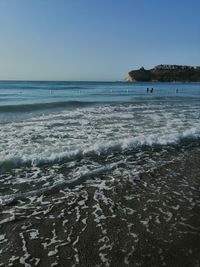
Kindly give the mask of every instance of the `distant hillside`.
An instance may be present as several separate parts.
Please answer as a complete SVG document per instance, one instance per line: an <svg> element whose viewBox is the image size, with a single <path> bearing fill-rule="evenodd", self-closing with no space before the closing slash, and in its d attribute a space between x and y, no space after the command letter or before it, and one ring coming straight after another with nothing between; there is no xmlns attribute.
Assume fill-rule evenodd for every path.
<svg viewBox="0 0 200 267"><path fill-rule="evenodd" d="M158 65L153 68L154 69L147 70L143 68L143 67L137 70L133 70L128 73L128 78L127 76L126 81L142 81L146 82L150 81L167 82L200 82L200 66L196 67L179 65Z"/></svg>

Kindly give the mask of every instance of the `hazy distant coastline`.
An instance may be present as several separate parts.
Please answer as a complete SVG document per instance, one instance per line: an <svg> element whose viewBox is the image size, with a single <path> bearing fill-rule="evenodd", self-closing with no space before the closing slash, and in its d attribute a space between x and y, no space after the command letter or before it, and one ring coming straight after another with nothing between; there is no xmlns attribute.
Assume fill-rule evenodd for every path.
<svg viewBox="0 0 200 267"><path fill-rule="evenodd" d="M128 74L128 75L125 79L125 81L132 82L142 81L143 82L200 82L200 66L175 65L166 65L162 64L156 66L152 69L147 70L143 67L137 70L131 70Z"/></svg>

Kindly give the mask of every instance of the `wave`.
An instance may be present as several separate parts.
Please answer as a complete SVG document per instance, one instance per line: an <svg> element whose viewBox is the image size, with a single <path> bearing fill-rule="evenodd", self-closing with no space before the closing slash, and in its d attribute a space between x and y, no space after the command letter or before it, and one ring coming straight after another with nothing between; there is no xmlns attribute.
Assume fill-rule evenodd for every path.
<svg viewBox="0 0 200 267"><path fill-rule="evenodd" d="M119 161L115 163L106 164L105 166L97 168L81 173L75 177L69 180L62 180L54 183L53 185L42 188L39 189L26 192L18 193L7 195L0 196L0 205L14 205L18 200L22 200L26 198L29 198L33 196L35 197L40 195L54 190L58 190L62 188L66 185L69 187L73 187L89 179L94 176L103 174L114 169L115 169L123 163L123 161ZM1 226L1 221L0 224Z"/></svg>
<svg viewBox="0 0 200 267"><path fill-rule="evenodd" d="M104 155L108 155L117 152L122 153L127 150L140 147L158 145L163 146L177 144L181 142L196 140L200 137L200 131L195 128L193 128L180 133L173 133L161 135L159 134L142 135L135 137L123 139L116 141L110 141L103 143L95 143L89 146L82 149L81 147L74 150L70 150L59 152L46 152L42 154L32 154L13 156L8 156L0 161L0 166L4 166L13 167L28 164L35 166L50 163L56 163L65 160L71 160L80 159L87 156L92 157L96 156L99 157Z"/></svg>
<svg viewBox="0 0 200 267"><path fill-rule="evenodd" d="M81 107L85 107L95 103L97 102L83 101L62 101L58 102L54 102L42 103L38 103L15 105L6 105L0 106L0 112L25 112L29 111L40 110L56 108L63 108L65 107L70 108Z"/></svg>
<svg viewBox="0 0 200 267"><path fill-rule="evenodd" d="M198 102L200 98L200 96L188 96L180 95L172 96L160 95L162 96L147 95L141 96L141 95L137 97L132 97L131 100L134 101L143 101L148 102L155 101L155 102L157 101L166 103L166 101L173 102L187 101L193 101Z"/></svg>

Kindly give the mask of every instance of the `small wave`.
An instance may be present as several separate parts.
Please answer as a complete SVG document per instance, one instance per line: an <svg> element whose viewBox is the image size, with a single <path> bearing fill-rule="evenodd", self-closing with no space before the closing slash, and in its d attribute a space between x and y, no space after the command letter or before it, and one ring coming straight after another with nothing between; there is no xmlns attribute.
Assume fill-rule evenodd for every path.
<svg viewBox="0 0 200 267"><path fill-rule="evenodd" d="M21 165L25 164L29 164L35 166L50 163L54 163L59 162L63 160L72 160L85 157L86 156L92 156L90 157L96 156L107 155L116 152L122 152L128 149L130 149L144 146L163 145L167 145L176 144L182 141L190 139L194 140L200 137L200 131L194 128L193 128L180 133L173 133L161 135L159 134L141 135L136 137L128 138L117 141L110 141L103 143L96 143L83 149L82 148L78 148L74 150L70 150L59 152L46 152L46 155L42 154L31 154L19 156L9 157L3 159L0 163L1 166L9 166L10 168Z"/></svg>
<svg viewBox="0 0 200 267"><path fill-rule="evenodd" d="M137 102L141 101L141 103L146 102L164 102L166 105L166 101L173 102L187 101L193 101L198 102L199 100L199 96L190 96L178 95L174 96L170 95L163 95L158 96L150 95L142 95L144 96L140 96L131 98L132 103L133 102Z"/></svg>
<svg viewBox="0 0 200 267"><path fill-rule="evenodd" d="M39 189L26 192L0 196L0 205L4 206L8 205L11 206L16 204L18 200L23 200L28 198L32 199L32 196L36 197L46 193L47 192L54 190L58 190L62 188L66 185L70 187L74 187L78 184L82 183L88 179L94 176L100 175L117 168L120 164L124 163L124 161L118 161L118 162L107 164L106 165L102 167L96 168L95 169L80 173L75 177L73 179L67 180L62 180L54 183L53 185L42 188ZM7 220L3 220L2 223L8 222L7 221ZM1 221L0 224L1 226Z"/></svg>
<svg viewBox="0 0 200 267"><path fill-rule="evenodd" d="M56 108L63 108L65 107L70 108L83 107L88 106L92 104L95 104L95 102L77 101L63 101L59 102L41 103L24 104L18 105L6 105L0 106L0 112L25 112L29 111L40 110Z"/></svg>

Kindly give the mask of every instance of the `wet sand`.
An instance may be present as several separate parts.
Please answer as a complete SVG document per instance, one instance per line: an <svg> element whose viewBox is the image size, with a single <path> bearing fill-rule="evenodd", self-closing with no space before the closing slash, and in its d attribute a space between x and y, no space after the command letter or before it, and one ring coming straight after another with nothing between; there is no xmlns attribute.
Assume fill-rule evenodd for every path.
<svg viewBox="0 0 200 267"><path fill-rule="evenodd" d="M120 179L113 181L109 174L104 174L98 178L92 177L84 183L67 188L60 189L30 201L28 210L24 210L23 205L26 199L9 204L11 209L15 205L15 211L10 221L0 225L0 266L81 266L85 267L104 266L168 266L172 267L195 266L200 266L200 153L199 149L194 149L172 163L167 163L163 166L142 174L138 177L127 177L123 172ZM116 171L120 178L120 166ZM1 214L4 215L4 207L1 207Z"/></svg>

